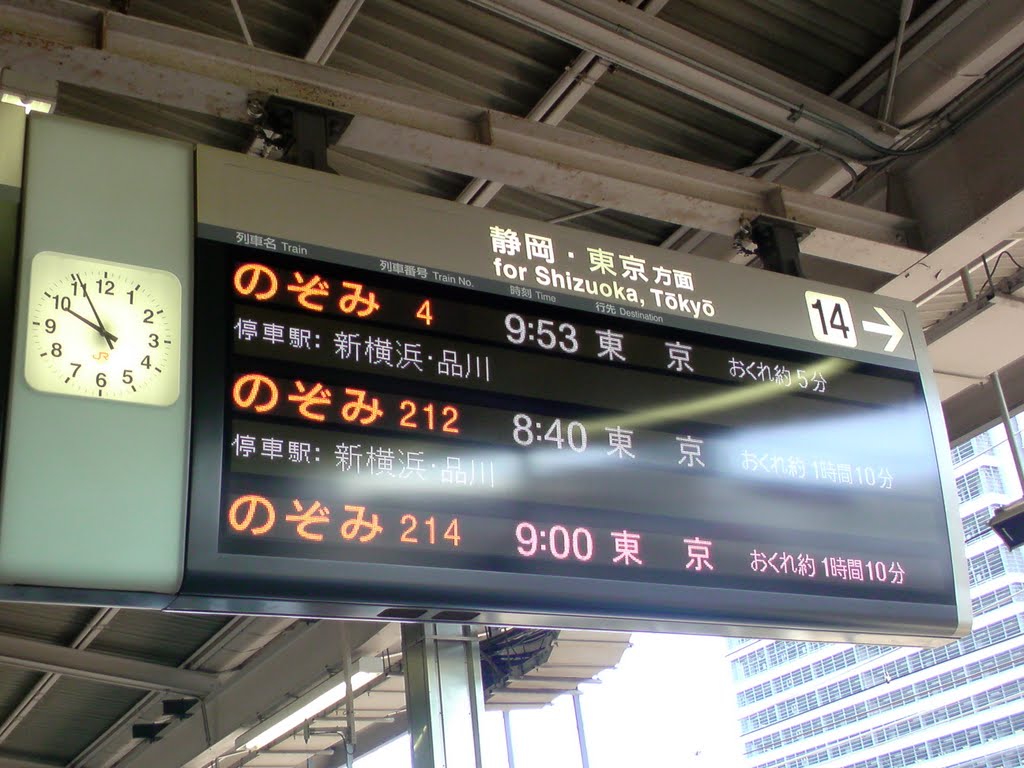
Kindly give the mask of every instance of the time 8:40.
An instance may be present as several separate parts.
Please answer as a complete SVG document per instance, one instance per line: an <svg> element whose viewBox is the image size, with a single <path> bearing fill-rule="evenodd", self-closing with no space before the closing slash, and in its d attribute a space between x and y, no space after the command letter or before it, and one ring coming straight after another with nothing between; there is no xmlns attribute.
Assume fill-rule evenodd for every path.
<svg viewBox="0 0 1024 768"><path fill-rule="evenodd" d="M525 448L535 444L539 446L548 445L560 450L567 449L577 453L582 453L587 449L588 441L587 428L582 422L573 420L564 420L560 418L535 418L525 413L517 413L513 418L512 436L515 443Z"/></svg>

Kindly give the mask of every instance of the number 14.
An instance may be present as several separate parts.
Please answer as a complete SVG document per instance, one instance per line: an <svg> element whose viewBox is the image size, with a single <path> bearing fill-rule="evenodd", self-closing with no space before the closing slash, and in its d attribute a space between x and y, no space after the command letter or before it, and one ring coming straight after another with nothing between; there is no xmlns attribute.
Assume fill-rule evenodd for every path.
<svg viewBox="0 0 1024 768"><path fill-rule="evenodd" d="M845 298L815 292L807 291L805 297L811 327L815 340L848 347L857 347L857 337L852 312Z"/></svg>

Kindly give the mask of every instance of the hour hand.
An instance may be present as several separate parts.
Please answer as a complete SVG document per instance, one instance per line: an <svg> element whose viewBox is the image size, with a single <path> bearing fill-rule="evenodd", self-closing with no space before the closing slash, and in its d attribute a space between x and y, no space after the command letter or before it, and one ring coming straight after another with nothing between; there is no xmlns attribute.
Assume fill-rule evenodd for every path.
<svg viewBox="0 0 1024 768"><path fill-rule="evenodd" d="M81 276L76 274L75 278L82 289L84 295L96 320L97 326L95 326L107 342L111 350L113 350L112 336L106 329L87 290L85 282L81 278Z"/></svg>
<svg viewBox="0 0 1024 768"><path fill-rule="evenodd" d="M92 321L84 317L80 314L69 308L65 308L64 310L101 334L111 348L112 349L112 342L116 342L118 338Z"/></svg>

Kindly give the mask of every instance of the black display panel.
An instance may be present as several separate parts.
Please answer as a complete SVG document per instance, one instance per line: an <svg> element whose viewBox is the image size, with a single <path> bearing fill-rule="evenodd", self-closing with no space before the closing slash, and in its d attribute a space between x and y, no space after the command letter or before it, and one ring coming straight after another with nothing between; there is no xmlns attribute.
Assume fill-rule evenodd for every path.
<svg viewBox="0 0 1024 768"><path fill-rule="evenodd" d="M942 636L958 625L946 515L921 377L909 361L890 366L601 315L199 239L197 243L192 497L185 593L301 603L307 613L344 614L338 605L459 611L493 621L527 618L556 626L661 627L677 621Z"/></svg>

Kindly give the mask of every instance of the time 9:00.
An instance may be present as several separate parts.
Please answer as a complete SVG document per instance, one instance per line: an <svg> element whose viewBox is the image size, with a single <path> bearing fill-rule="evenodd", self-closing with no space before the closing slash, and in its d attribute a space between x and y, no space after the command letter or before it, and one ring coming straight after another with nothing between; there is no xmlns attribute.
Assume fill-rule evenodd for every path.
<svg viewBox="0 0 1024 768"><path fill-rule="evenodd" d="M522 557L532 557L540 553L549 553L558 560L565 560L571 558L583 562L591 560L594 553L594 546L592 534L587 528L577 527L570 532L566 526L556 524L547 529L539 528L531 522L520 522L516 528L516 537L519 544L517 551Z"/></svg>

